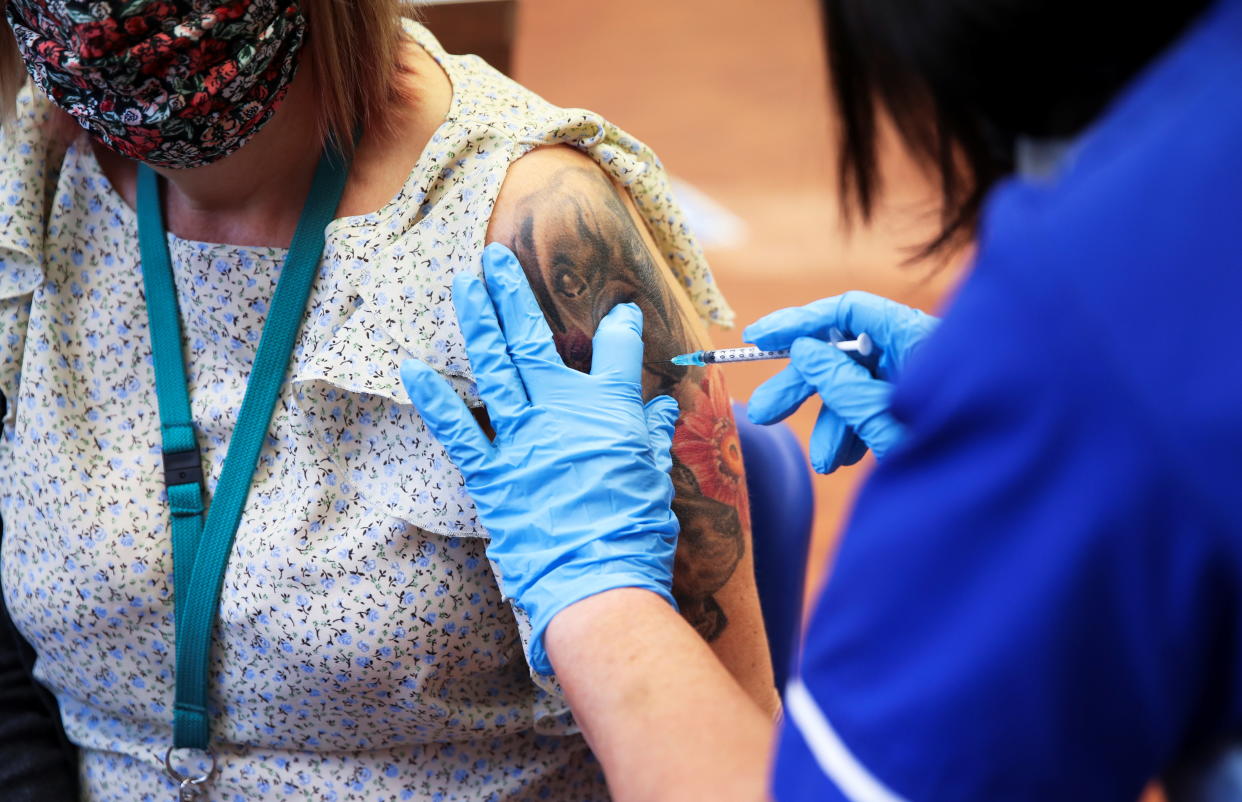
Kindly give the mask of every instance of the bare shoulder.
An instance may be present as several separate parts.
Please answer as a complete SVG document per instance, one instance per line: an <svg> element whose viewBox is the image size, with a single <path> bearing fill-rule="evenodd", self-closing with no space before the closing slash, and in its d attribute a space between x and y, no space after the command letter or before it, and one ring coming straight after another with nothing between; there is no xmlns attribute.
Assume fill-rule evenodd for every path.
<svg viewBox="0 0 1242 802"><path fill-rule="evenodd" d="M643 308L648 361L662 360L706 342L705 331L668 267L627 191L617 186L593 159L566 145L536 149L513 164L499 193L486 238L505 244L517 254L549 320L566 362L581 368L589 364L590 331L616 303L634 302ZM645 389L651 394L671 392L684 373L649 367Z"/></svg>
<svg viewBox="0 0 1242 802"><path fill-rule="evenodd" d="M536 148L517 160L511 165L497 202L497 212L504 211L503 207L511 204L532 192L545 189L549 178L562 174L584 181L589 184L611 183L594 160L577 149L567 145L556 145ZM498 224L494 217L493 226Z"/></svg>
<svg viewBox="0 0 1242 802"><path fill-rule="evenodd" d="M515 161L510 167L496 202L488 233L489 239L502 241L533 221L532 214L547 224L548 231L569 223L591 226L599 231L615 232L633 226L643 246L657 254L657 250L628 193L614 183L599 165L587 155L568 145L538 147Z"/></svg>
<svg viewBox="0 0 1242 802"><path fill-rule="evenodd" d="M504 241L536 223L545 223L544 229L550 231L571 222L577 223L590 222L597 226L614 227L625 222L628 215L622 195L603 171L591 158L570 146L562 145L536 148L514 162L510 167L498 196L488 232L489 240Z"/></svg>

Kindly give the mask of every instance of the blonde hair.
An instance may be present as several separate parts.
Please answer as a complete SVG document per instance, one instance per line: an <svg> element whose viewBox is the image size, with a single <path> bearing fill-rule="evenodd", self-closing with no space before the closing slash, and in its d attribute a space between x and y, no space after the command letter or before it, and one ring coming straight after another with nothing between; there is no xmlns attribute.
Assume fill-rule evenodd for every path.
<svg viewBox="0 0 1242 802"><path fill-rule="evenodd" d="M14 115L17 96L26 81L27 75L14 35L6 20L0 28L0 121L6 122ZM0 12L7 6L7 0L0 0Z"/></svg>
<svg viewBox="0 0 1242 802"><path fill-rule="evenodd" d="M300 0L308 21L303 65L311 68L320 97L319 135L325 141L330 137L347 152L351 152L357 127L383 134L392 134L392 115L385 113L389 106L405 98L400 81L404 71L400 52L405 39L402 17L415 15L415 2L403 0Z"/></svg>
<svg viewBox="0 0 1242 802"><path fill-rule="evenodd" d="M401 18L415 16L416 3L405 0L298 0L307 20L307 37L300 56L302 69L310 68L320 100L318 134L322 140L334 139L345 151L352 150L355 132L360 125L367 130L391 133L391 116L384 112L391 104L403 98L401 49L406 38ZM14 35L7 24L2 24L0 32L0 121L8 121L14 115L17 95L26 83L27 75ZM0 0L1 11L8 0Z"/></svg>

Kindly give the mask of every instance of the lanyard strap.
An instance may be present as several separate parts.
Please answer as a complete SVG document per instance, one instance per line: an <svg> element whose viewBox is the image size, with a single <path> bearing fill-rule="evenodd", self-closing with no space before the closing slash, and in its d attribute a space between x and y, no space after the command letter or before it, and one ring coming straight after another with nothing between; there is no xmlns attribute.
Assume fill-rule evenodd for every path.
<svg viewBox="0 0 1242 802"><path fill-rule="evenodd" d="M345 158L327 149L321 156L273 297L221 473L204 522L202 462L190 410L180 322L156 174L144 165L139 165L137 192L138 228L160 418L165 479L172 516L176 650L174 726L174 748L207 749L209 738L207 699L212 631L216 620L223 577L262 445L266 436L324 248L324 231L339 203L348 172Z"/></svg>

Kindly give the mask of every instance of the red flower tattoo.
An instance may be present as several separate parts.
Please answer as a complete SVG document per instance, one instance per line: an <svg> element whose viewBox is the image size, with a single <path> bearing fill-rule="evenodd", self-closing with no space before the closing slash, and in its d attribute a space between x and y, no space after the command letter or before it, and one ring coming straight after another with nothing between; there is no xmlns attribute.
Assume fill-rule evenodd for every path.
<svg viewBox="0 0 1242 802"><path fill-rule="evenodd" d="M683 411L673 444L673 453L693 474L703 494L722 503L745 510L748 504L740 442L732 414L729 397L718 368L709 368L697 388L702 391L695 394L691 408Z"/></svg>

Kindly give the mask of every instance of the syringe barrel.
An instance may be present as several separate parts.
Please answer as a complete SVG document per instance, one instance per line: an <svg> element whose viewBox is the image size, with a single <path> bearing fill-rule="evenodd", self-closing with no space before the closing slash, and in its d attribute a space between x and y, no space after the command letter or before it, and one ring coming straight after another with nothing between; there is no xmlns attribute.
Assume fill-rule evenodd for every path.
<svg viewBox="0 0 1242 802"><path fill-rule="evenodd" d="M704 361L709 364L752 361L788 358L790 351L786 349L765 351L756 347L742 347L711 350L704 352Z"/></svg>

